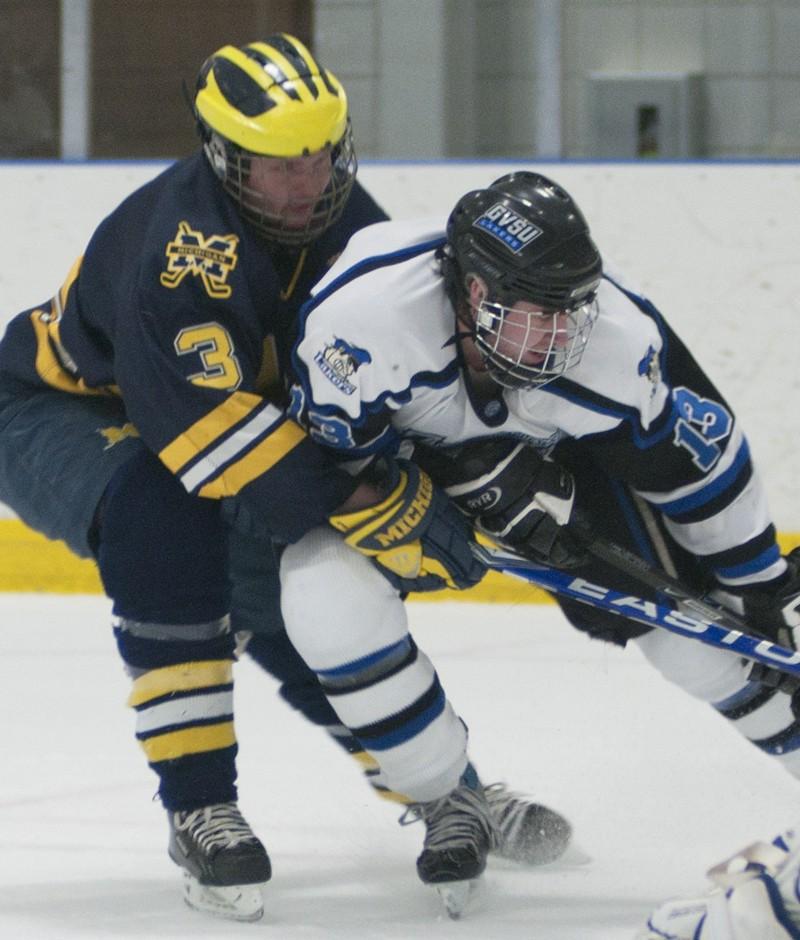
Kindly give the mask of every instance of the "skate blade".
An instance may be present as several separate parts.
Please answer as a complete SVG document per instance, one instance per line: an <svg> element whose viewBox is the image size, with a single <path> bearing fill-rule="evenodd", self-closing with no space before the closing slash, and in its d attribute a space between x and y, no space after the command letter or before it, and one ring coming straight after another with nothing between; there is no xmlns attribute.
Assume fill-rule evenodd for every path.
<svg viewBox="0 0 800 940"><path fill-rule="evenodd" d="M576 842L570 842L562 854L548 864L555 867L562 866L566 868L577 867L587 865L593 861L593 857L587 852Z"/></svg>
<svg viewBox="0 0 800 940"><path fill-rule="evenodd" d="M437 884L434 886L441 899L448 917L453 920L459 920L466 907L478 879L468 879L470 880L455 881Z"/></svg>
<svg viewBox="0 0 800 940"><path fill-rule="evenodd" d="M593 861L593 857L574 841L570 841L563 849L560 854L550 850L543 852L541 846L504 853L496 852L491 857L491 865L498 865L504 868L516 868L553 870L570 869L587 865Z"/></svg>
<svg viewBox="0 0 800 940"><path fill-rule="evenodd" d="M184 902L193 910L221 918L244 922L255 922L263 916L264 910L261 884L255 884L228 886L220 886L204 885L188 872L184 872Z"/></svg>

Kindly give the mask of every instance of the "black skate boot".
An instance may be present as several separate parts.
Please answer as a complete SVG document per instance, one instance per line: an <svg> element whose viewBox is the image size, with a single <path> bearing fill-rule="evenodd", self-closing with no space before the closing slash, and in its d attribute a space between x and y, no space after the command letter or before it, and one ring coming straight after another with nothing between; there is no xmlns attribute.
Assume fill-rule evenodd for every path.
<svg viewBox="0 0 800 940"><path fill-rule="evenodd" d="M458 918L466 905L471 886L484 870L488 853L495 843L496 833L486 798L474 770L470 765L456 788L444 797L427 803L411 804L408 813L413 818L422 818L426 827L423 851L417 861L417 872L424 883L436 886L450 918Z"/></svg>
<svg viewBox="0 0 800 940"><path fill-rule="evenodd" d="M196 810L168 813L170 829L169 855L184 871L184 898L189 907L218 916L247 921L258 920L264 913L260 887L271 878L271 865L266 851L241 814L235 802L210 805Z"/></svg>
<svg viewBox="0 0 800 940"><path fill-rule="evenodd" d="M557 812L520 793L510 791L502 782L484 786L484 791L497 832L497 837L493 850L494 855L516 863L533 866L548 864L560 858L566 852L572 837L572 825Z"/></svg>

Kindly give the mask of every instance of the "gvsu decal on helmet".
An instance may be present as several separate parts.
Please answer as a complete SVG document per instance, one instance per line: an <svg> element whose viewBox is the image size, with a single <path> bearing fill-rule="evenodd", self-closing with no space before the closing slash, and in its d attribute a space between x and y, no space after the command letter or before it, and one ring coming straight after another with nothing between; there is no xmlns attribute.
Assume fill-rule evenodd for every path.
<svg viewBox="0 0 800 940"><path fill-rule="evenodd" d="M542 229L499 202L491 207L474 221L473 225L482 229L500 241L515 253L519 253L523 248L542 234Z"/></svg>
<svg viewBox="0 0 800 940"><path fill-rule="evenodd" d="M359 348L340 338L334 338L333 342L315 354L314 361L328 380L344 393L350 396L357 389L348 379L360 366L372 362L371 357L366 350Z"/></svg>

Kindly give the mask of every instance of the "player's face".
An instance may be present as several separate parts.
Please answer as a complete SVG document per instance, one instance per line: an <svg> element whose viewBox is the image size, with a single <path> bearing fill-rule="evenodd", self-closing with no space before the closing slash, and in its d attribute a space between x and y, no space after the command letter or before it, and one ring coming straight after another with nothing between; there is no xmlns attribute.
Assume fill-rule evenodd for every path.
<svg viewBox="0 0 800 940"><path fill-rule="evenodd" d="M264 214L280 220L289 229L303 229L309 222L316 206L329 183L331 174L331 155L329 150L323 150L314 154L292 158L253 157L250 162L250 170L247 185L252 200L256 199L260 203L258 207Z"/></svg>
<svg viewBox="0 0 800 940"><path fill-rule="evenodd" d="M480 279L474 278L470 285L470 303L476 323L483 333L490 337L490 344L496 354L509 362L527 366L543 365L553 353L565 348L571 340L573 332L567 313L547 310L530 302L520 300L510 307L485 302L486 290Z"/></svg>
<svg viewBox="0 0 800 940"><path fill-rule="evenodd" d="M542 365L554 351L565 348L571 338L567 313L548 311L534 304L520 301L510 308L505 308L498 325L495 349L500 356L522 365Z"/></svg>

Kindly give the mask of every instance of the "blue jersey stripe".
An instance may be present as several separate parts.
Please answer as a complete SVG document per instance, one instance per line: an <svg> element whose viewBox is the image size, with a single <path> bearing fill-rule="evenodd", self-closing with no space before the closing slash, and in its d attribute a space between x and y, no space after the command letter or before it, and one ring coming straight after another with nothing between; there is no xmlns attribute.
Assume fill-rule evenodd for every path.
<svg viewBox="0 0 800 940"><path fill-rule="evenodd" d="M747 441L743 440L731 466L707 485L691 494L665 503L659 503L659 507L666 515L671 516L682 514L697 508L717 497L735 482L741 470L750 460L750 453Z"/></svg>

